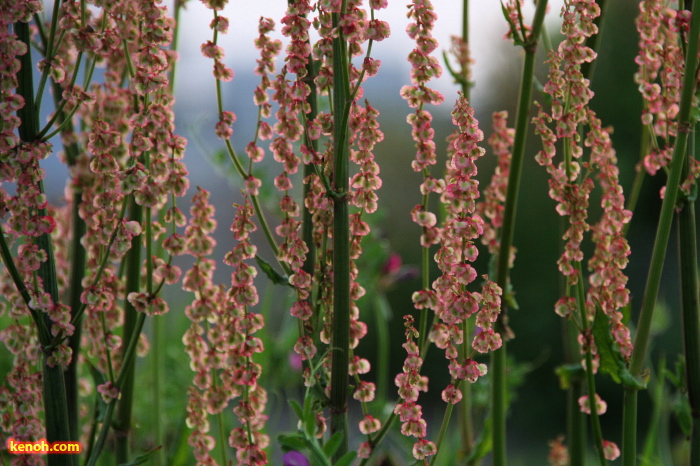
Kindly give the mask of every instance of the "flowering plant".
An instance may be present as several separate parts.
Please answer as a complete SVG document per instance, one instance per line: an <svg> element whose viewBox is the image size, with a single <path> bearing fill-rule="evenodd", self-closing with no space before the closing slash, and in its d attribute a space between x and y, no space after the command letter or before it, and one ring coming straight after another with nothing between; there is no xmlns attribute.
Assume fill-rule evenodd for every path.
<svg viewBox="0 0 700 466"><path fill-rule="evenodd" d="M503 0L505 39L523 50L522 77L513 128L505 110L493 113L490 136L475 115L467 0L463 2L463 30L440 61L435 33L438 16L430 0L412 0L407 6L410 74L398 93L409 107L407 121L415 151L409 165L422 179L414 188L421 201L405 213L418 228L419 268L406 267L379 237L379 190L388 174L379 152L386 135L366 89L383 71L374 51L393 33L385 18L388 0L290 0L279 23L262 16L257 23L253 136L243 145L233 138L238 118L222 95L234 76L221 39L230 29L226 0L204 0L210 36L199 49L211 66L217 117L212 129L236 177L237 202L231 215L216 212L209 186L191 186L185 161L187 141L176 128L175 85L178 35L187 1L177 0L169 8L154 0L54 2L49 11L37 0L8 0L0 8L1 110L0 141L0 258L2 366L0 437L13 464L77 465L76 455L27 455L13 449L16 442L80 442L86 464L158 464L363 464L398 455L398 462L477 464L489 454L497 465L507 464L507 412L514 399L516 365L506 351L520 330L510 319L519 283L511 273L527 244L518 243L515 226L523 165L529 160L545 168L554 214L562 219L559 298L550 304L564 320L566 361L556 372L571 401L566 435L550 442L551 464L584 464L589 422L598 461L653 462L663 457L652 428L644 452L637 452L638 393L652 384L660 413L666 377L680 392L679 424L688 438L690 464L700 463L700 332L694 204L700 166L694 156L693 129L698 119L697 80L700 9L699 3L639 0L636 27L640 39L634 79L644 101L638 127L643 143L630 197L626 193L611 130L594 110L591 83L607 6L604 0L562 0L560 42L554 45L545 25L548 1ZM673 218L678 220L684 357L674 372L662 370L653 377L646 360ZM667 174L644 294L638 314L626 273L631 249L628 234L645 175ZM409 294L413 309L404 311L399 372L390 374L390 288L409 277L420 282ZM619 448L600 418L610 406L597 387L606 373L624 397ZM153 399L153 433L145 442L136 431L144 358L148 358ZM68 171L64 200L54 206L45 192L47 158L56 154ZM178 386L164 369L164 350L174 348L188 358L187 387ZM436 108L451 101L451 130L443 152ZM167 426L161 415L168 403L179 403L185 413L180 427ZM434 86L444 66L460 90L448 96ZM180 338L163 327L163 318L176 313L187 325ZM232 244L223 254L216 233L222 219L230 228ZM374 330L378 356L372 360L361 347ZM442 375L434 377L426 362L434 345ZM540 55L549 69L538 87L535 65ZM276 373L283 366L299 376L295 384ZM490 179L482 175L489 157L497 165ZM460 423L453 436L448 428L456 407ZM540 138L534 151L527 144L529 131ZM276 404L296 390L285 408ZM440 428L430 428L436 410ZM370 308L377 320L366 322Z"/></svg>

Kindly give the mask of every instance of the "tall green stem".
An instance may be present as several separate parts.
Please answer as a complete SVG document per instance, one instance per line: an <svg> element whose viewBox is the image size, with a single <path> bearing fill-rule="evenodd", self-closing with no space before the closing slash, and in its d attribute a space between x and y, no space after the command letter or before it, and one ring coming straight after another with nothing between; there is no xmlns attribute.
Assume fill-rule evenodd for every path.
<svg viewBox="0 0 700 466"><path fill-rule="evenodd" d="M603 445L603 440L597 406L593 357L591 349L591 345L587 345L585 357L586 365L586 379L588 400L589 402L591 422L598 456L601 465L607 464L604 454ZM578 280L575 286L576 290L576 299L581 321L582 331L584 338L591 337L590 323L587 315L586 306L585 294L583 282L584 279L580 261L576 261L576 267L578 274Z"/></svg>
<svg viewBox="0 0 700 466"><path fill-rule="evenodd" d="M691 455L690 465L700 464L700 313L698 303L697 239L695 217L695 204L694 200L686 198L678 216L679 256L681 282L682 314L687 392L692 414ZM694 144L691 143L687 161L683 175L687 176L691 162ZM695 139L691 134L691 141Z"/></svg>
<svg viewBox="0 0 700 466"><path fill-rule="evenodd" d="M471 383L461 383L462 399L458 410L459 416L461 445L461 452L465 458L470 456L473 446L473 418L472 387ZM466 359L471 349L468 336L472 335L472 325L469 319L465 319L463 323L463 341L460 348L460 356L462 360ZM462 40L468 47L469 41L469 0L463 0L462 19ZM463 80L461 86L461 90L466 100L470 100L469 66L468 62L461 71Z"/></svg>
<svg viewBox="0 0 700 466"><path fill-rule="evenodd" d="M509 264L510 251L513 242L517 203L529 121L529 110L531 101L537 43L544 19L547 1L540 0L537 5L531 33L524 47L525 53L515 127L516 131L504 210L504 217L500 240L500 252L497 263L497 283L506 294L508 288ZM492 353L491 369L492 377L493 445L494 464L498 466L506 464L506 341L504 337L502 347ZM507 327L507 315L506 300L502 298L502 309L495 329L505 336Z"/></svg>
<svg viewBox="0 0 700 466"><path fill-rule="evenodd" d="M46 364L52 349L44 352L43 375L44 404L47 439L50 442L71 440L66 391L63 369L59 364L52 367ZM18 94L24 98L25 106L16 112L21 121L19 135L22 142L31 144L36 141L39 130L38 117L34 97L31 48L29 25L23 22L16 22L13 28L19 40L27 46L27 53L18 57L21 65L18 75ZM58 286L51 237L47 232L37 238L37 246L46 253L47 260L41 263L38 274L42 280L44 291L50 294L53 303L59 304ZM50 466L75 465L75 457L70 455L49 455L48 462ZM40 343L44 348L51 344L49 333L39 328ZM45 330L51 328L50 318L45 314L42 321L36 323ZM43 183L39 180L38 185L39 192L43 194ZM39 210L38 215L47 216L46 208Z"/></svg>
<svg viewBox="0 0 700 466"><path fill-rule="evenodd" d="M347 403L348 391L349 339L350 313L350 279L348 193L349 185L349 147L347 115L351 104L349 100L350 93L348 76L347 43L340 32L333 40L333 61L334 149L334 189L338 196L334 196L333 247L334 292L332 334L330 422L331 436L336 432L342 432L343 442L334 455L336 461L348 451ZM333 26L338 27L339 14L333 13Z"/></svg>
<svg viewBox="0 0 700 466"><path fill-rule="evenodd" d="M131 292L139 292L140 288L141 253L141 236L137 236L132 239L131 248L127 254L126 279L126 286L124 304L123 345L123 367L122 371L125 375L124 382L120 390L120 399L118 403L115 423L116 457L119 464L129 462L129 436L131 425L135 371L134 358L128 359L126 357L132 339L139 339L135 332L138 315L136 310L126 298ZM143 208L132 199L130 209L130 218L142 224Z"/></svg>
<svg viewBox="0 0 700 466"><path fill-rule="evenodd" d="M674 146L669 175L659 221L640 315L631 359L630 370L634 376L641 376L649 340L652 320L660 285L662 271L681 179L691 126L690 122L692 103L696 85L698 42L700 35L700 2L693 2L691 22L685 61L685 71L678 120L678 133ZM633 388L625 388L625 408L623 426L623 440L622 457L624 466L633 466L636 461L636 425L633 430L631 417L636 418L637 402L637 390Z"/></svg>

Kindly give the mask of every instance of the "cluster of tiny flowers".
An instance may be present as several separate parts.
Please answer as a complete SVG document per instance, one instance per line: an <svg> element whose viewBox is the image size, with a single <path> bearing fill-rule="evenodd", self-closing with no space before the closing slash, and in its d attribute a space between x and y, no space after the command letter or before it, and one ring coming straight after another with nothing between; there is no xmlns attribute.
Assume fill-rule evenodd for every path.
<svg viewBox="0 0 700 466"><path fill-rule="evenodd" d="M350 160L359 166L359 171L350 179L351 197L350 202L358 208L359 212L350 215L350 246L351 286L350 347L355 349L361 338L367 334L367 325L359 320L359 308L354 303L365 294L365 290L357 281L358 272L356 262L362 251L361 240L370 233L370 227L362 218L363 213L374 213L377 208L377 196L375 192L381 187L382 181L379 175L379 164L376 163L373 151L375 145L383 140L384 134L379 128L378 118L379 112L366 101L364 107L353 105L350 118L351 142L358 148L351 150ZM362 381L358 385L353 396L362 403L374 400L376 387L374 383ZM359 423L361 433L368 435L379 430L382 422L368 414ZM351 376L369 372L370 362L356 356L351 362L349 372ZM371 450L369 440L360 449L360 453L368 455Z"/></svg>
<svg viewBox="0 0 700 466"><path fill-rule="evenodd" d="M639 52L635 60L639 68L634 78L644 101L644 107L641 118L655 141L642 163L643 167L650 175L654 175L671 161L674 139L678 131L677 115L679 110L680 95L684 72L684 41L689 31L690 23L690 11L673 9L663 2L654 0L646 0L639 3L640 11L636 21L639 38ZM681 185L682 190L687 196L700 173L700 165L695 158L691 158L691 168L687 178Z"/></svg>
<svg viewBox="0 0 700 466"><path fill-rule="evenodd" d="M286 64L272 84L273 100L280 105L275 115L277 122L273 127L275 137L270 146L274 158L282 167L282 172L274 180L275 187L283 194L279 206L283 216L281 224L276 227L276 232L282 239L278 252L278 260L287 264L291 272L289 283L296 289L296 299L291 308L290 313L302 321L304 331L295 342L294 351L304 360L312 360L318 351L311 331L312 304L310 300L310 295L313 285L313 276L304 267L309 248L302 239L301 231L302 222L297 219L301 214L300 206L290 195L293 185L291 177L298 172L301 160L294 151L293 144L301 139L304 134L304 128L302 123L311 109L307 101L311 91L310 87L304 78L307 74L306 67L310 54L310 46L308 42L308 32L310 23L304 16L311 11L308 2L290 3L286 16L282 19L284 35L290 37L291 43L287 48ZM287 79L287 71L295 73L294 81ZM308 366L305 370L305 377L310 377ZM309 151L308 147L304 145L303 153Z"/></svg>
<svg viewBox="0 0 700 466"><path fill-rule="evenodd" d="M481 293L467 290L467 286L477 278L476 270L469 264L477 259L478 251L474 242L483 234L484 220L476 213L476 200L479 196L478 183L474 178L477 173L476 160L484 154L484 149L477 145L483 138L483 134L465 97L461 93L453 112L453 122L459 129L449 139L451 144L447 166L444 191L441 198L446 214L442 229L442 242L434 257L442 275L433 283L432 307L441 320L431 329L430 338L439 348L444 349L453 383L459 380L475 381L487 372L485 366L469 358L463 361L458 360L458 348L464 337L461 330L464 320L476 314L476 324L479 329L472 343L472 348L481 354L501 348L502 340L493 327L500 311L501 289L486 277ZM445 402L456 403L461 400L461 393L452 384L442 393Z"/></svg>
<svg viewBox="0 0 700 466"><path fill-rule="evenodd" d="M406 121L412 126L412 137L415 142L416 152L412 165L413 171L424 173L424 180L420 188L425 202L414 207L411 212L412 221L422 228L420 242L422 247L428 249L432 245L440 242L442 233L437 225L437 216L428 210L428 200L431 193L444 193L445 180L433 178L429 172L429 166L437 164L436 149L431 113L423 108L426 103L441 104L444 98L440 93L428 87L427 83L433 78L438 78L442 73L442 69L437 59L430 54L437 48L437 41L431 36L437 16L430 0L417 0L407 5L409 19L414 20L407 26L406 33L417 44L407 57L411 65L411 85L403 86L400 93L411 108L417 108L414 113L409 114ZM406 331L407 341L405 345L412 363L404 367L404 373L397 376L400 395L406 401L395 409L404 409L401 415L407 420L423 421L420 412L420 406L414 407L419 387L428 389L421 384L428 381L419 376L419 372L422 362L417 345L413 341L415 331L411 319L406 321ZM415 309L436 309L437 301L435 292L425 287L413 294L412 299ZM425 458L423 445L416 444L413 455L420 459ZM422 439L425 435L424 431L418 438ZM417 409L417 413L407 416Z"/></svg>
<svg viewBox="0 0 700 466"><path fill-rule="evenodd" d="M442 68L437 58L430 54L438 47L437 40L432 37L432 31L437 16L430 0L417 0L408 5L409 10L408 17L414 21L408 25L406 30L410 38L416 42L416 46L407 58L412 65L411 76L412 85L406 85L401 90L401 95L412 108L421 107L425 104L441 104L444 100L443 94L428 87L426 82L440 77L442 73Z"/></svg>
<svg viewBox="0 0 700 466"><path fill-rule="evenodd" d="M547 115L541 109L534 121L544 147L535 158L550 174L550 196L558 202L557 208L558 214L568 216L570 225L564 237L567 241L564 253L558 262L560 271L574 284L578 279L578 272L574 264L584 259L580 247L585 232L592 229L592 238L595 244L595 252L589 261L590 277L586 305L589 318L593 316L597 307L610 317L612 333L623 355L630 357L632 349L629 331L623 323L620 310L628 303L627 278L622 271L628 263L629 247L621 232L632 216L624 207L624 196L618 178L617 161L608 130L601 127L600 121L588 107L588 101L593 95L581 73L581 63L594 59L595 53L584 46L583 42L598 30L592 22L599 13L599 7L593 2L567 2L563 9L564 22L561 30L567 35L558 52L550 55L550 79L544 90L552 96L552 116ZM602 192L601 203L603 213L599 222L591 227L587 222L588 198L594 187L593 179L587 176L579 183L581 166L595 174ZM565 144L575 160L555 165L553 159L556 154L555 141L561 138L565 138ZM574 297L563 297L555 307L557 313L567 318L572 317L575 304ZM584 123L590 128L582 144L590 149L590 161L582 161L583 151L577 126ZM555 124L555 132L546 125L553 120ZM595 347L592 342L583 346Z"/></svg>
<svg viewBox="0 0 700 466"><path fill-rule="evenodd" d="M471 85L472 73L471 71L474 61L471 57L471 54L469 44L461 36L451 36L451 47L450 52L457 60L460 66L460 69L458 75L461 79L456 81L464 85Z"/></svg>
<svg viewBox="0 0 700 466"><path fill-rule="evenodd" d="M626 307L629 301L628 278L623 272L627 265L630 248L622 232L625 224L629 222L632 214L624 208L624 194L618 178L619 171L609 132L601 128L600 120L589 110L588 122L590 129L586 137L585 144L591 149L590 160L598 169L596 176L602 191L601 205L603 213L600 219L592 228L592 237L595 247L593 256L589 259L588 266L590 271L587 301L591 306L595 303L610 319L612 335L624 357L628 359L631 355L633 349L629 329L622 321L623 317L621 310Z"/></svg>
<svg viewBox="0 0 700 466"><path fill-rule="evenodd" d="M0 153L4 155L0 161L0 178L2 182L16 183L16 195L11 195L0 186L0 217L4 218L10 213L2 233L10 243L24 235L24 243L19 245L16 265L33 299L30 304L37 312L47 312L54 324L69 332L70 313L65 314L65 306L52 302L49 296L44 295L41 279L35 275L41 263L47 260L46 252L38 248L35 238L53 232L56 226L54 218L46 214L47 200L37 187L46 174L38 165L52 151L48 143L21 143L16 131L22 122L15 113L25 105L24 99L15 93L19 83L17 77L21 67L18 57L28 52L27 46L12 33L12 24L20 21L27 22L44 8L41 1L23 2L6 2L0 9L0 122ZM12 357L12 365L0 388L0 438L11 437L19 441L30 441L45 437L45 431L41 421L42 409L42 375L36 371L37 361L41 360L40 346L34 326L27 323L28 307L4 268L0 276L0 290L4 300L0 305L0 316L13 322L0 332L0 340ZM36 465L45 463L39 455L19 455L13 458L12 465ZM70 352L61 347L54 355L51 364L67 364L70 360Z"/></svg>
<svg viewBox="0 0 700 466"><path fill-rule="evenodd" d="M566 466L570 464L570 458L568 450L564 443L564 436L560 434L556 439L549 442L549 446L550 448L548 456L548 464L555 466Z"/></svg>
<svg viewBox="0 0 700 466"><path fill-rule="evenodd" d="M268 35L274 28L274 22L270 19L261 17L258 26L259 35L254 44L260 51L261 57L257 60L258 64L254 72L261 77L260 85L254 90L254 102L259 108L259 115L255 138L246 147L245 151L252 163L259 162L264 159L264 149L258 145L258 140L269 140L272 136L272 130L268 123L262 119L269 117L271 112L268 91L271 85L268 73L275 72L275 59L281 48L281 40L271 40ZM248 176L244 183L247 194L251 196L257 196L261 181L253 176ZM219 136L229 138L233 130L227 125L226 132ZM217 134L219 131L219 125L217 125Z"/></svg>
<svg viewBox="0 0 700 466"><path fill-rule="evenodd" d="M507 126L508 113L504 111L494 112L492 117L493 125L493 132L487 140L492 149L493 155L497 157L497 165L489 185L484 192L484 199L477 204L477 213L489 222L484 222L481 242L486 246L492 255L497 256L500 250L499 237L499 231L503 224L503 216L512 154L511 150L514 142L514 129ZM515 258L516 248L512 246L510 251L509 264L512 268Z"/></svg>
<svg viewBox="0 0 700 466"><path fill-rule="evenodd" d="M504 39L515 41L522 41L522 39L528 36L531 29L531 27L522 21L522 7L524 3L524 0L508 0L504 3L502 3L503 10L510 28L508 32L504 35Z"/></svg>
<svg viewBox="0 0 700 466"><path fill-rule="evenodd" d="M414 318L407 314L404 318L406 341L403 346L407 353L403 368L403 372L398 374L394 380L398 388L398 394L402 401L395 406L394 412L402 423L401 433L406 436L413 436L418 439L413 448L413 454L416 459L423 460L429 456L436 454L437 450L435 443L426 439L427 433L427 425L422 416L422 407L417 402L420 391L427 392L428 388L428 377L419 375L423 361L420 356L420 352L415 340L419 335L414 326Z"/></svg>
<svg viewBox="0 0 700 466"><path fill-rule="evenodd" d="M34 328L21 323L20 319L26 312L26 306L15 306L11 303L21 303L21 298L12 283L3 279L2 292L10 304L3 303L0 314L12 318L14 322L0 332L0 340L13 358L11 370L5 375L4 385L0 387L0 413L0 436L5 435L23 441L35 440L45 436L44 426L41 421L42 407L42 392L43 388L41 373L35 371L36 361L40 359L40 346ZM43 462L32 462L31 455L18 457L18 465L43 464Z"/></svg>
<svg viewBox="0 0 700 466"><path fill-rule="evenodd" d="M416 144L416 156L412 164L414 171L419 172L436 163L436 157L434 137L434 131L431 126L432 116L428 111L422 110L425 103L440 104L445 100L442 94L435 90L428 87L427 82L434 78L439 78L443 71L436 57L429 54L437 48L437 42L431 35L436 17L430 0L418 0L409 5L409 17L415 21L407 27L408 36L416 41L416 46L408 58L412 66L411 76L412 84L404 86L401 90L401 95L408 103L410 107L417 108L416 112L408 116L408 122L412 127L412 136Z"/></svg>
<svg viewBox="0 0 700 466"><path fill-rule="evenodd" d="M29 21L33 15L43 10L43 3L39 1L28 1L15 3L9 2L0 9L0 56L0 122L0 153L5 154L18 145L19 138L15 131L21 123L16 111L24 107L25 102L22 96L15 93L18 85L17 75L21 67L20 61L17 57L27 53L27 46L13 34L11 25L18 21Z"/></svg>
<svg viewBox="0 0 700 466"><path fill-rule="evenodd" d="M87 354L96 359L98 369L109 372L109 352L115 368L121 363L117 351L123 339L110 333L121 325L122 313L116 298L124 293L122 280L111 265L120 262L142 232L140 219L125 220L123 206L127 196L132 196L148 215L164 206L169 196L183 196L188 188L187 172L181 160L186 141L174 133L173 99L164 92L172 53L167 48L172 38L172 20L166 16L167 10L150 2L124 2L116 15L112 5L107 3L91 24L83 23L80 9L67 4L59 26L67 32L68 39L59 51L68 71L72 50L90 49L107 67L102 84L92 86L89 93L68 86L67 79L61 83L64 87L63 97L88 128L80 141L87 149L69 162L72 182L65 196L71 203L80 201L79 212L87 227L81 242L87 253L87 272L83 282L84 291L80 299L86 307L83 344ZM162 297L145 292L129 294L129 302L137 311L152 315L167 313L167 303ZM154 266L154 277L168 283L174 283L180 276L179 268L159 259L147 258ZM124 86L122 81L131 66L122 53L116 53L123 37L129 37L128 45L132 55L134 75L133 86ZM160 223L150 218L144 219L151 224L152 237L155 241L164 230ZM69 132L63 135L64 145L80 142L76 136ZM173 208L169 216L181 222L181 215ZM139 344L142 349L148 346L144 336L139 336ZM111 266L102 268L105 262Z"/></svg>
<svg viewBox="0 0 700 466"><path fill-rule="evenodd" d="M183 289L195 293L195 298L184 310L191 323L182 339L190 359L190 368L195 372L194 385L189 388L189 396L187 410L187 423L191 431L189 441L199 465L216 464L209 453L215 446L215 439L208 434L210 428L208 415L220 412L231 397L220 389L224 386L213 378L223 366L223 354L226 348L216 347L212 341L208 341L205 331L208 322L215 322L220 317L219 310L226 307L226 300L223 288L213 285L213 275L216 262L206 257L212 253L216 243L211 236L216 226L214 218L214 208L208 203L209 193L199 188L192 201L191 215L180 250L196 257L196 263L184 274Z"/></svg>
<svg viewBox="0 0 700 466"><path fill-rule="evenodd" d="M262 414L266 404L266 391L257 383L262 367L252 362L252 355L263 350L262 340L252 335L264 325L261 315L249 313L247 308L258 303L258 295L253 280L257 273L256 269L245 261L254 258L257 250L249 241L249 234L256 229L252 221L252 207L248 202L238 207L231 228L238 244L224 257L224 262L232 267L231 287L228 291L222 286L212 284L215 262L207 257L212 254L216 242L211 236L216 226L213 207L208 203L209 193L200 189L193 199L192 216L185 232L185 250L197 258L196 263L185 275L182 288L195 293L195 298L185 311L192 324L182 339L191 360L191 369L195 372L194 386L190 387L187 422L192 430L189 442L194 449L198 464L216 464L209 454L215 445L214 439L209 433L208 415L221 413L233 398L240 397L238 406L233 409L242 427L232 429L229 444L237 449L238 464L266 464L266 455L263 450L270 441L262 432L266 417Z"/></svg>
<svg viewBox="0 0 700 466"><path fill-rule="evenodd" d="M233 268L231 288L228 292L229 307L226 318L228 322L220 339L223 345L225 340L229 346L226 353L225 370L222 374L225 387L232 387L241 394L238 404L233 410L241 426L233 429L230 434L229 444L237 450L236 456L238 464L251 465L267 464L267 457L264 450L269 444L269 437L263 433L267 417L264 413L267 401L267 393L258 380L262 372L262 365L253 362L253 355L264 350L262 339L253 335L264 327L263 315L251 313L248 309L258 303L258 293L253 281L258 272L253 266L245 262L254 258L257 250L250 242L250 233L254 230L252 221L253 209L247 196L244 205L237 206L237 213L230 228L237 243L226 257L225 262Z"/></svg>
<svg viewBox="0 0 700 466"><path fill-rule="evenodd" d="M541 109L533 121L545 147L536 156L537 162L546 168L551 177L549 194L557 203L557 213L569 218L569 227L564 236L566 243L565 250L558 262L559 269L568 279L570 285L577 284L580 277L577 264L584 259L580 246L585 232L591 230L596 250L588 263L590 285L586 296L584 317L591 322L598 308L610 318L612 334L622 354L627 358L631 355L632 347L629 331L622 322L621 310L628 302L627 278L622 271L626 267L629 248L621 231L632 215L624 207L624 196L618 178L617 161L610 137L610 130L604 128L588 104L593 95L581 71L581 64L595 60L596 53L584 45L585 40L598 32L593 20L601 13L598 5L592 0L567 0L562 8L564 39L556 52L550 52L550 71L545 90L552 98L551 116ZM587 222L589 196L594 187L594 177L601 190L601 205L603 212L599 221L593 227ZM590 352L593 357L593 371L597 369L599 358L592 332L578 335L582 354ZM576 318L577 300L567 295L555 304L555 311L564 318ZM562 138L564 147L571 156L570 160L555 165L555 142ZM589 127L582 142L578 128L585 126ZM596 395L597 405L600 404L599 415L604 411L604 402ZM586 398L579 401L585 411L589 405ZM584 159L584 146L590 150L589 160ZM547 124L554 121L554 131ZM581 173L582 169L587 171L584 177Z"/></svg>
<svg viewBox="0 0 700 466"><path fill-rule="evenodd" d="M649 174L653 175L671 160L672 138L676 136L677 126L675 119L679 109L680 93L684 71L684 64L681 34L688 32L690 11L678 11L666 6L664 2L653 0L639 2L639 14L636 20L637 30L639 34L639 52L635 60L639 68L634 77L644 101L644 108L642 112L642 123L652 129L652 134L666 141L665 147L655 147L644 159L644 168Z"/></svg>

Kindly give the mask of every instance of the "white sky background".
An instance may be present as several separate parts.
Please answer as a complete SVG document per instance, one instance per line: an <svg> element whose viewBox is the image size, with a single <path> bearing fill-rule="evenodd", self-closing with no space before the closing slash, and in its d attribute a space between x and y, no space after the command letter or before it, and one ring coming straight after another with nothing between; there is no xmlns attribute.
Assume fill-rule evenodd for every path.
<svg viewBox="0 0 700 466"><path fill-rule="evenodd" d="M225 62L236 74L233 81L223 86L235 86L237 80L246 75L251 76L258 54L252 41L258 36L257 27L259 18L263 16L272 18L277 25L273 37L281 39L285 45L289 42L279 32L286 5L286 0L232 0L221 14L230 20L229 33L220 37L219 42L226 52ZM488 78L499 66L511 61L508 52L515 54L520 50L504 42L502 38L508 27L503 17L500 0L472 0L470 10L470 34L472 57L475 61L473 76L477 88L473 99L488 95ZM212 89L212 60L202 57L199 48L202 43L212 38L212 33L208 26L213 16L199 1L189 1L181 22L180 41L179 48L181 55L178 87L181 91L177 99L201 103L203 95L193 89ZM398 70L403 74L401 82L395 82L395 73L391 73L391 82L387 82L387 92L398 92L401 86L408 84L410 67L407 57L414 45L404 31L409 22L406 16L408 0L389 0L388 8L376 11L375 17L388 22L391 27L391 37L373 45L372 57L382 60L382 67L374 80L386 81L387 69ZM433 34L441 46L434 52L441 60L440 53L450 45L450 36L461 33L462 2L455 0L433 0L438 19ZM456 88L446 70L442 77L432 85L444 93L453 93ZM556 20L563 0L551 0L549 20ZM534 10L533 2L526 1L525 15L530 23ZM244 98L252 102L252 95L249 91Z"/></svg>
<svg viewBox="0 0 700 466"><path fill-rule="evenodd" d="M199 0L190 0L181 14L178 51L181 55L177 65L176 90L177 133L188 136L188 161L202 157L198 152L209 152L214 145L220 145L214 134L216 95L212 71L213 61L202 56L200 49L201 44L212 39L212 31L208 27L214 15ZM258 21L261 16L270 17L276 22L276 29L271 36L282 40L284 47L278 59L278 68L282 66L287 39L279 32L282 25L280 21L286 10L287 0L232 0L220 14L230 19L229 34L219 35L219 44L225 49L225 64L234 70L235 76L231 82L223 83L224 109L234 111L238 118L234 126L234 144L240 149L252 139L257 110L253 103L253 91L260 78L253 73L258 53L253 41L258 35ZM520 62L514 59L522 51L502 39L508 27L502 15L500 0L470 0L470 37L472 58L474 62L472 79L476 84L472 91L472 105L478 110L490 100L493 95L503 91L498 86L511 77L516 86L520 79ZM387 111L387 105L394 106L403 105L407 115L411 109L399 98L399 89L410 82L410 65L406 58L415 45L404 31L410 20L406 16L408 0L389 0L389 7L375 12L375 17L388 22L391 28L391 37L373 45L372 56L382 61L380 72L365 83L370 102L381 112ZM450 47L450 35L461 34L462 2L458 0L432 0L438 17L433 34L440 44L434 53L442 64L442 51ZM428 84L445 94L446 100L439 111L450 112L458 89L445 69L442 77ZM197 177L210 178L213 169L206 163L187 163L195 186ZM559 12L564 0L550 0L550 11L547 18L552 34L558 28ZM61 196L64 186L59 182L46 185L52 199ZM530 24L534 11L534 2L526 0L525 15ZM45 8L46 14L50 14L53 5L48 1ZM164 4L172 8L172 0L165 0Z"/></svg>

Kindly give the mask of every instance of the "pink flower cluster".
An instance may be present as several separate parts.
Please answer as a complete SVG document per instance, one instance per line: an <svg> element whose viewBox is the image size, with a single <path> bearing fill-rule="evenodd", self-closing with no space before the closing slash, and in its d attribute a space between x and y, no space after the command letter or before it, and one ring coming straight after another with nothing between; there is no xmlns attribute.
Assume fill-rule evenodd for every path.
<svg viewBox="0 0 700 466"><path fill-rule="evenodd" d="M514 142L515 130L507 126L508 113L504 111L494 112L492 117L493 131L489 137L488 142L492 149L493 154L497 157L497 165L489 185L485 189L483 201L477 204L477 213L483 218L489 220L483 224L483 234L480 241L488 247L489 252L496 257L500 251L499 232L503 224L503 216L512 154L511 150ZM508 264L512 267L517 249L512 245Z"/></svg>
<svg viewBox="0 0 700 466"><path fill-rule="evenodd" d="M231 286L227 292L223 286L213 284L214 261L205 257L212 253L215 241L211 236L216 226L213 207L208 203L209 193L200 189L193 199L192 217L185 233L189 253L197 258L195 265L186 273L182 288L195 293L195 298L185 311L192 323L182 340L191 359L191 369L195 371L194 386L190 387L187 422L192 430L189 441L193 447L199 464L216 464L209 454L216 442L209 434L208 416L221 413L233 398L239 398L239 404L233 409L241 425L230 432L229 444L237 450L238 464L266 464L265 448L270 440L262 431L266 418L264 412L267 396L265 391L258 383L262 368L252 360L253 354L263 351L262 341L253 334L264 326L263 316L248 312L248 307L256 305L259 297L253 281L258 271L246 262L255 256L257 248L249 242L249 235L255 228L252 218L252 206L247 202L239 206L231 227L237 243L225 257L224 262L232 267Z"/></svg>
<svg viewBox="0 0 700 466"><path fill-rule="evenodd" d="M622 233L624 225L630 221L631 214L624 206L624 196L618 178L619 172L609 130L602 127L594 112L587 107L592 94L588 87L588 81L581 73L581 64L594 58L594 52L583 45L584 39L598 31L592 21L600 12L595 2L566 2L562 13L564 20L562 31L568 35L560 46L559 51L550 55L550 78L544 90L552 96L552 115L547 115L542 109L534 120L537 132L541 136L544 148L536 157L537 162L546 167L550 175L550 196L558 202L557 212L568 217L570 226L564 236L567 241L564 253L558 262L560 270L574 285L580 277L575 264L584 259L580 247L584 234L591 229L596 251L589 260L589 289L586 300L586 313L591 320L598 307L610 317L613 336L624 356L629 357L632 348L628 330L621 321L623 316L620 311L628 302L627 278L622 271L626 267L629 247ZM594 187L594 178L582 175L581 168L594 173L602 192L601 205L603 212L599 222L592 226L587 221L589 196ZM571 318L576 305L573 297L564 297L556 305L557 314ZM556 139L563 139L564 147L570 158L558 164L554 163ZM587 125L588 130L582 142L577 129L581 125ZM584 147L588 148L590 158L584 160ZM549 121L554 121L555 131L548 127Z"/></svg>
<svg viewBox="0 0 700 466"><path fill-rule="evenodd" d="M673 9L662 2L653 0L646 0L639 3L639 14L636 20L637 30L639 34L639 52L635 60L639 68L634 78L644 100L644 107L641 118L643 124L647 126L651 139L650 149L643 159L643 167L650 175L654 175L668 164L671 159L674 139L678 131L677 117L685 65L683 43L686 39L690 25L690 11ZM692 157L690 173L680 188L687 196L700 173L700 164Z"/></svg>
<svg viewBox="0 0 700 466"><path fill-rule="evenodd" d="M434 442L427 440L427 424L422 415L422 406L416 403L420 391L427 392L428 388L428 378L419 374L423 362L418 346L414 340L420 336L414 326L414 318L408 314L404 318L406 341L403 346L407 353L402 372L396 376L395 383L399 389L398 393L402 401L395 406L394 412L402 423L401 433L406 436L413 436L418 439L413 448L413 454L416 459L422 460L437 453L437 448Z"/></svg>
<svg viewBox="0 0 700 466"><path fill-rule="evenodd" d="M587 330L578 335L582 353L593 354L593 370L597 370L598 360L596 345L590 327L596 312L603 312L609 317L612 335L619 349L627 359L631 355L632 347L629 331L622 321L622 310L628 303L627 277L623 273L629 253L629 248L623 234L624 225L629 222L632 213L625 209L623 191L619 183L617 161L610 137L610 130L602 127L600 121L588 105L593 94L589 87L589 81L582 74L581 65L596 58L596 53L585 45L585 40L598 32L594 20L600 13L599 7L593 0L567 0L562 8L563 25L561 30L565 37L557 51L550 52L550 71L545 90L552 98L551 116L541 109L533 121L545 147L536 156L537 162L546 168L551 177L549 195L557 202L556 211L569 219L569 227L563 237L566 241L565 250L558 262L559 269L568 279L569 285L583 286L579 263L585 259L580 245L586 232L591 231L595 250L588 262L589 286L583 309L578 309L577 300L568 294L557 302L554 309L560 316L577 321L579 311L588 322L578 324ZM594 225L588 224L588 211L589 197L595 186L595 180L600 188L602 213L600 220ZM557 140L562 140L564 160L556 165L554 161ZM606 442L606 456L612 457L616 446L611 442ZM604 412L604 402L594 393L600 413ZM588 409L588 397L580 399L582 409ZM579 128L588 128L582 139ZM547 126L551 122L554 126L554 131Z"/></svg>

